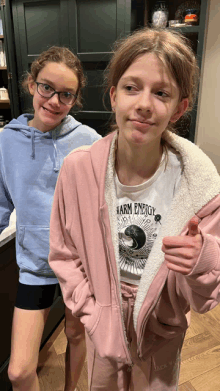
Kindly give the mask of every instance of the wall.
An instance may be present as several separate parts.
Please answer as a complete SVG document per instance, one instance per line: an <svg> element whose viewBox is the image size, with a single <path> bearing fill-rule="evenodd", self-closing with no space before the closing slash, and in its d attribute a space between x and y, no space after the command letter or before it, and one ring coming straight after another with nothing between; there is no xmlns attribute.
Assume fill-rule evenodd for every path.
<svg viewBox="0 0 220 391"><path fill-rule="evenodd" d="M220 4L219 0L210 0L209 9L209 15L208 19L206 40L205 47L202 73L201 77L200 92L198 108L198 112L195 143L211 158L220 173Z"/></svg>

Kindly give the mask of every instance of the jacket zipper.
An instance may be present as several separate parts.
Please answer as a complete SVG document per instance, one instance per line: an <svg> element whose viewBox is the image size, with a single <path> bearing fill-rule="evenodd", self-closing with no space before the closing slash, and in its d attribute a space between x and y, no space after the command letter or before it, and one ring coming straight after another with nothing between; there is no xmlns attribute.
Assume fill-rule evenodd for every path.
<svg viewBox="0 0 220 391"><path fill-rule="evenodd" d="M129 364L128 365L128 371L131 371L131 369L134 365L134 363L133 363L130 351L130 345L127 339L126 333L125 330L125 326L123 316L123 312L120 299L119 300L119 305L121 316L122 323L123 327L124 341L127 347L127 350L129 358L131 363ZM114 280L116 288L116 292L117 290L117 282L114 273L112 269L112 265L111 265L109 249L107 243L107 239L105 226L102 214L102 210L101 213L101 219L104 231L105 240L105 244L107 252L108 260L110 267ZM119 295L121 294L119 290ZM117 298L118 300L118 297Z"/></svg>

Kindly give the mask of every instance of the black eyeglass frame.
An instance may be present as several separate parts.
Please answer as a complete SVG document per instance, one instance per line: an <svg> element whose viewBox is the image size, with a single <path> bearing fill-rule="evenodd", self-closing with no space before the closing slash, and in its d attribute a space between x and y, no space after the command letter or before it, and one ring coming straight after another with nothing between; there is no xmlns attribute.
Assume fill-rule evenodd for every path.
<svg viewBox="0 0 220 391"><path fill-rule="evenodd" d="M70 104L62 102L60 98L60 94L66 92L64 91L59 91L53 90L55 89L48 84L47 83L43 83L35 81L35 82L37 85L37 91L39 95L47 99L48 99L52 98L56 93L58 96L59 100L62 104L69 105L73 105L75 102L77 98L77 95L73 94L69 92L68 93L72 95L75 99L74 99L73 103ZM49 85L49 87L55 92L52 92L51 96L49 96L47 97L41 94L38 89L39 87L39 85Z"/></svg>

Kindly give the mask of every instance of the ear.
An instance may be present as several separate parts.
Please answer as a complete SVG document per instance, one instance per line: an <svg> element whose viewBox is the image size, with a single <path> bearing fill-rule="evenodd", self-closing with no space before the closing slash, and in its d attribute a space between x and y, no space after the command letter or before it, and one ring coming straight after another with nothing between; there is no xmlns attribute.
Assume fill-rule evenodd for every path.
<svg viewBox="0 0 220 391"><path fill-rule="evenodd" d="M184 114L188 107L189 103L188 98L184 98L178 105L175 112L170 119L170 122L174 123L175 122Z"/></svg>
<svg viewBox="0 0 220 391"><path fill-rule="evenodd" d="M35 95L34 94L36 88L36 85L32 77L30 75L28 78L28 88L31 95Z"/></svg>
<svg viewBox="0 0 220 391"><path fill-rule="evenodd" d="M112 110L114 110L116 103L116 87L114 86L113 85L110 89L110 98Z"/></svg>

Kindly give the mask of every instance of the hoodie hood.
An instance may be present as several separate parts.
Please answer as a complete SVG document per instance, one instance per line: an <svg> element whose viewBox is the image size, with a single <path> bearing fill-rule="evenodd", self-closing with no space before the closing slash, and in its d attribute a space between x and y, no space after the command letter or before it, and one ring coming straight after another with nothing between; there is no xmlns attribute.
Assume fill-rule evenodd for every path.
<svg viewBox="0 0 220 391"><path fill-rule="evenodd" d="M28 135L30 135L32 129L34 130L36 137L40 137L39 136L48 138L53 136L51 135L53 134L55 138L61 137L66 134L67 134L72 131L78 127L82 124L76 120L71 115L67 115L63 120L60 125L59 125L55 128L52 130L47 132L43 132L35 128L28 125L28 122L34 118L33 114L30 114L26 113L21 115L16 119L12 119L4 128L4 129L8 129L9 128L22 133L28 137Z"/></svg>
<svg viewBox="0 0 220 391"><path fill-rule="evenodd" d="M33 115L28 113L20 115L17 119L13 119L9 124L5 126L5 129L10 129L19 132L26 137L31 139L30 152L30 157L35 160L35 139L52 139L54 150L54 170L55 172L59 171L59 166L57 148L56 141L57 139L66 135L74 130L82 124L74 119L71 115L66 116L61 123L57 127L52 130L47 132L43 132L35 128L28 125L28 122L33 119Z"/></svg>

